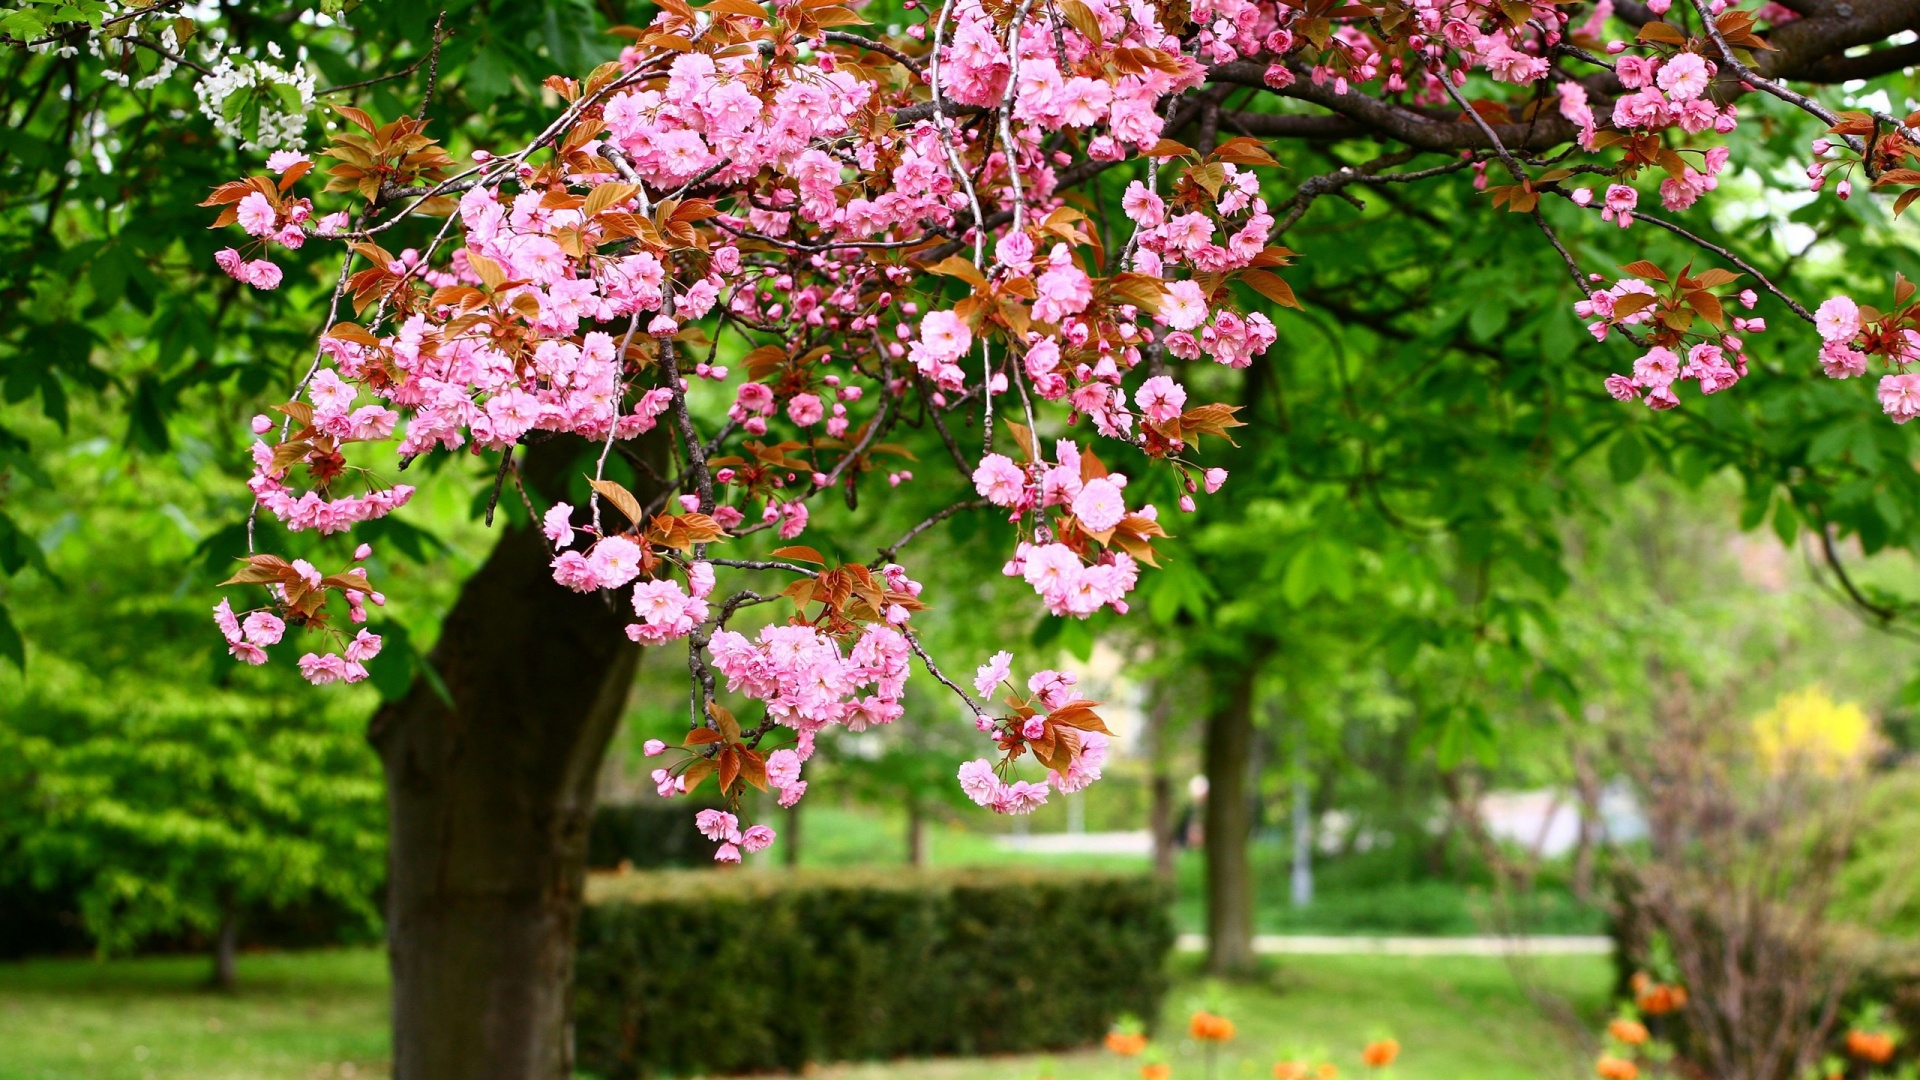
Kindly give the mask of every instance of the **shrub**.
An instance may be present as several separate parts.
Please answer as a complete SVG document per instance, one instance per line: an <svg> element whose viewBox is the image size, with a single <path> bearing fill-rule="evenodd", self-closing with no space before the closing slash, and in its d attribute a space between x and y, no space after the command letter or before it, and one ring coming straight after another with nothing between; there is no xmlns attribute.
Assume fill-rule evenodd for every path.
<svg viewBox="0 0 1920 1080"><path fill-rule="evenodd" d="M713 844L700 835L695 824L694 809L684 801L655 800L639 802L604 804L596 808L589 839L588 866L597 869L612 869L625 862L638 869L669 867L712 867Z"/></svg>
<svg viewBox="0 0 1920 1080"><path fill-rule="evenodd" d="M997 871L927 872L892 869L822 873L672 872L595 878L580 930L575 1007L581 1066L610 1078L797 1068L813 1061L1032 1051L1093 1043L1123 1014L1155 1016L1168 984L1163 964L1174 939L1164 888L1144 877Z"/></svg>

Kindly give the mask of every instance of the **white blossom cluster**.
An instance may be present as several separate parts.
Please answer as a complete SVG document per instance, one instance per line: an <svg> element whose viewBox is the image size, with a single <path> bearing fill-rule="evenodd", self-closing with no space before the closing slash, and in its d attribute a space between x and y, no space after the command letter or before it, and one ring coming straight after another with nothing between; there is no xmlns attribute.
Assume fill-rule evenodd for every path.
<svg viewBox="0 0 1920 1080"><path fill-rule="evenodd" d="M304 62L304 53L286 70L260 58L241 55L237 50L225 50L215 47L207 49L207 61L211 71L194 86L201 111L221 134L240 140L243 150L303 149L307 114L315 99L315 78ZM254 91L259 113L258 135L250 141L244 137L243 116L228 120L223 108L231 94L250 88ZM298 94L299 108L288 110L275 87L289 86ZM276 43L269 42L266 48L273 61L286 59Z"/></svg>

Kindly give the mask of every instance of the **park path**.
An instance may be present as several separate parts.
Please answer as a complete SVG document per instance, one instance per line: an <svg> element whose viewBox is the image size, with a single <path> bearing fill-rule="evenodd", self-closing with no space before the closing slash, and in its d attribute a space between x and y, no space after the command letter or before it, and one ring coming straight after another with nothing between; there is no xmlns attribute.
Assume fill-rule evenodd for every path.
<svg viewBox="0 0 1920 1080"><path fill-rule="evenodd" d="M1496 956L1535 955L1604 955L1612 952L1613 944L1608 937L1597 935L1546 935L1525 937L1485 936L1350 936L1321 935L1262 935L1255 935L1254 946L1256 953L1282 955ZM1181 951L1198 952L1206 949L1206 937L1199 934L1180 934L1176 945Z"/></svg>

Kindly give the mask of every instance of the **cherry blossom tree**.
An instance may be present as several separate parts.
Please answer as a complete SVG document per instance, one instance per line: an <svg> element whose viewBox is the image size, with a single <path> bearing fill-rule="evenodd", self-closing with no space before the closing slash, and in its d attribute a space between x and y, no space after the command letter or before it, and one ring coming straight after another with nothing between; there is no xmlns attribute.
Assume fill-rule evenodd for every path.
<svg viewBox="0 0 1920 1080"><path fill-rule="evenodd" d="M663 795L712 783L731 807L700 822L723 863L778 841L742 795L755 788L798 802L817 732L901 722L904 685L916 666L975 719L979 756L956 766L955 784L984 809L1019 814L1098 779L1107 730L1070 675L1016 654L936 658L914 620L939 602L912 569L914 541L945 520L987 507L1004 520L1004 570L1055 620L1127 615L1180 515L1232 497L1236 479L1217 460L1244 424L1242 405L1206 400L1225 374L1262 365L1299 300L1287 237L1319 203L1464 182L1485 193L1485 219L1523 223L1573 286L1571 304L1599 342L1629 342L1604 391L1664 411L1743 391L1773 320L1814 326L1824 374L1845 379L1881 366L1880 406L1899 424L1920 412L1920 306L1897 274L1875 304L1797 296L1795 283L1676 218L1736 174L1731 140L1756 113L1806 139L1810 187L1823 199L1885 196L1896 214L1920 191L1915 120L1821 89L1912 65L1913 0L1780 4L1331 3L905 0L897 10L720 0L696 10L674 0L629 29L618 60L543 84L553 106L532 140L450 154L424 118L341 107L331 144L309 156L263 113L242 134L261 148L261 169L210 191L210 223L233 237L214 262L248 291L272 292L303 248L338 252L324 321L283 401L251 420L254 513L298 534L343 535L402 510L415 492L398 471L464 454L495 462L486 513L517 503L532 526L509 529L449 614L426 677L373 722L390 780L397 1076L553 1075L567 1070L567 984L592 779L641 648L685 658L688 736L657 751ZM361 545L329 565L254 550L214 617L236 660L255 665L286 653L312 683L358 682L384 643L361 624L385 601ZM819 536L827 505L896 500L902 487L940 491L937 510L886 537ZM1688 258L1612 265L1575 256L1594 226L1681 242ZM1368 154L1313 175L1281 174L1272 146L1281 141L1368 146ZM166 39L125 33L126 12L107 50L173 52ZM899 439L930 429L938 460L914 461ZM268 82L208 67L227 95Z"/></svg>

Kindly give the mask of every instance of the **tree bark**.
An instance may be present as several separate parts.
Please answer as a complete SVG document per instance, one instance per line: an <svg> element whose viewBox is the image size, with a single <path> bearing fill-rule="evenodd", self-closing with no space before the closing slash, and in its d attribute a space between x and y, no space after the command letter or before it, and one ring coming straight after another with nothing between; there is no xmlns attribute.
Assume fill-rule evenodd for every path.
<svg viewBox="0 0 1920 1080"><path fill-rule="evenodd" d="M1253 739L1253 699L1258 667L1251 663L1233 674L1233 680L1209 717L1206 741L1206 771L1209 783L1206 811L1205 843L1208 893L1208 969L1216 975L1239 976L1254 973L1257 964L1253 946L1253 893L1248 847L1252 814L1248 778Z"/></svg>
<svg viewBox="0 0 1920 1080"><path fill-rule="evenodd" d="M452 696L451 708L422 680L376 715L368 736L382 758L388 789L390 846L387 909L392 988L394 1080L562 1080L572 1075L571 1001L574 935L584 889L586 852L599 766L631 687L639 650L622 633L627 613L605 597L576 594L552 582L547 545L537 527L510 526L448 613L430 659ZM526 470L535 487L547 488L573 461L579 442L558 439L530 451Z"/></svg>
<svg viewBox="0 0 1920 1080"><path fill-rule="evenodd" d="M926 864L925 827L925 817L919 796L914 794L907 799L907 860L909 865L915 868L923 868Z"/></svg>
<svg viewBox="0 0 1920 1080"><path fill-rule="evenodd" d="M210 984L213 989L227 991L234 989L237 981L237 969L238 914L232 904L225 906L215 938L212 970L210 976Z"/></svg>
<svg viewBox="0 0 1920 1080"><path fill-rule="evenodd" d="M1166 729L1171 708L1172 693L1157 683L1150 691L1152 695L1146 719L1146 747L1150 765L1150 821L1154 874L1162 882L1172 882L1175 876L1174 847L1175 822L1171 770L1167 755Z"/></svg>

